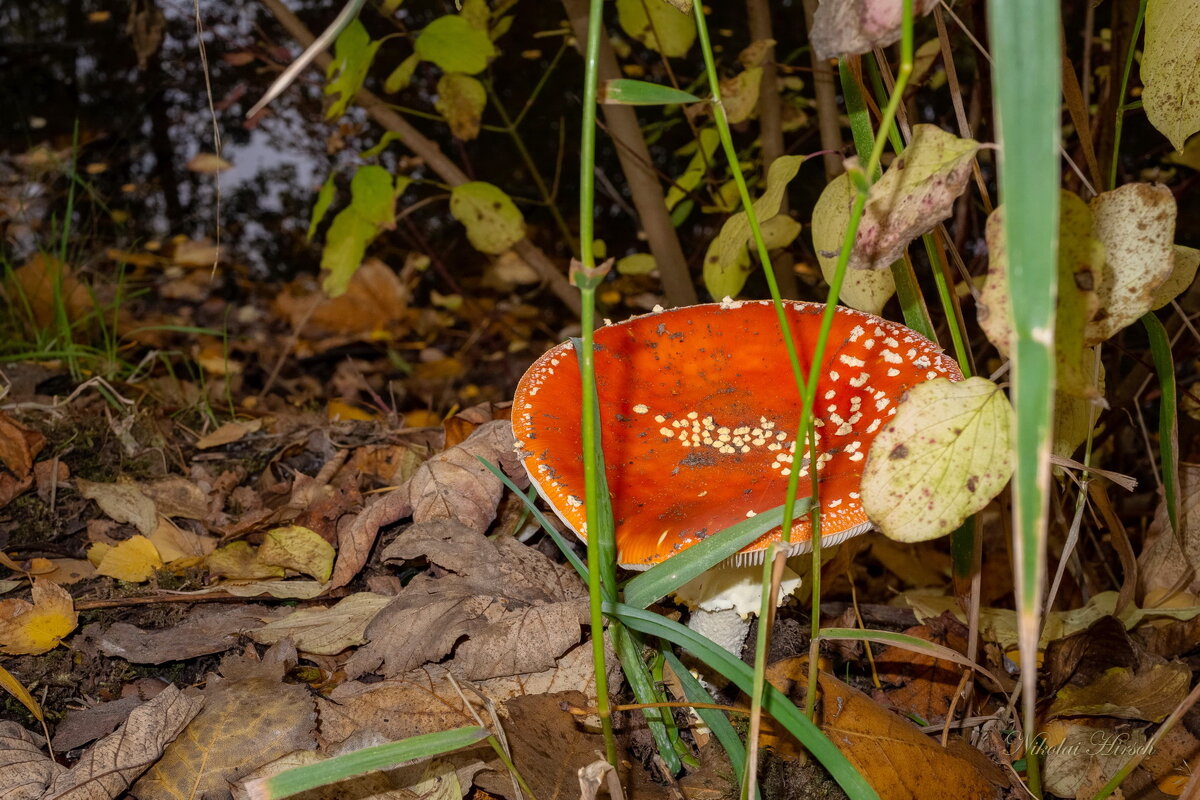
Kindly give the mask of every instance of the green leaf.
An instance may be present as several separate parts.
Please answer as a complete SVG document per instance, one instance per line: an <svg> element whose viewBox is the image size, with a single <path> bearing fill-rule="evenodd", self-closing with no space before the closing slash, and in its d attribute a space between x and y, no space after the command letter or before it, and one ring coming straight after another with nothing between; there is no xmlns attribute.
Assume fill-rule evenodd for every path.
<svg viewBox="0 0 1200 800"><path fill-rule="evenodd" d="M826 769L852 800L878 800L878 795L833 743L779 690L768 684L764 687L763 710L787 729ZM622 604L605 603L605 613L615 617L629 628L664 639L682 647L747 693L754 689L753 672L749 666L709 640L680 624L653 613Z"/></svg>
<svg viewBox="0 0 1200 800"><path fill-rule="evenodd" d="M665 105L700 102L702 99L693 94L664 85L639 80L623 79L606 80L599 91L599 102L610 104L639 105Z"/></svg>
<svg viewBox="0 0 1200 800"><path fill-rule="evenodd" d="M719 136L715 128L709 127L700 130L698 136L698 146L684 173L679 176L668 190L665 200L668 210L672 210L692 191L698 187L712 162L713 156L719 144Z"/></svg>
<svg viewBox="0 0 1200 800"><path fill-rule="evenodd" d="M447 73L440 78L437 87L438 96L435 102L435 108L446 120L450 127L452 135L463 141L475 140L479 133L482 115L487 99L485 88L477 79L461 73Z"/></svg>
<svg viewBox="0 0 1200 800"><path fill-rule="evenodd" d="M745 69L736 75L721 82L720 90L728 122L735 125L750 118L757 107L763 70L759 65Z"/></svg>
<svg viewBox="0 0 1200 800"><path fill-rule="evenodd" d="M416 736L399 741L362 749L312 764L284 771L273 776L248 782L245 787L254 800L274 800L333 783L348 778L426 758L466 747L488 738L490 732L477 726L470 726L450 730Z"/></svg>
<svg viewBox="0 0 1200 800"><path fill-rule="evenodd" d="M812 212L812 241L822 273L827 282L832 280L849 221L854 194L848 175L842 174L830 181L822 192ZM839 296L840 301L853 308L877 315L881 314L884 306L897 290L892 270L846 270Z"/></svg>
<svg viewBox="0 0 1200 800"><path fill-rule="evenodd" d="M492 184L480 181L473 181L454 187L451 193L450 206L451 215L466 227L468 239L474 248L487 254L499 254L525 237L525 226L523 217L509 196Z"/></svg>
<svg viewBox="0 0 1200 800"><path fill-rule="evenodd" d="M636 253L619 259L616 263L616 269L619 274L626 275L644 275L652 273L657 267L657 263L653 255L646 253Z"/></svg>
<svg viewBox="0 0 1200 800"><path fill-rule="evenodd" d="M327 70L327 84L323 92L328 95L337 95L326 112L326 119L333 119L344 113L349 103L361 88L374 57L382 41L372 41L361 21L354 19L338 37L335 43L335 55Z"/></svg>
<svg viewBox="0 0 1200 800"><path fill-rule="evenodd" d="M364 159L374 158L384 151L392 142L402 142L403 138L398 134L392 131L386 131L383 135L378 143L367 150L361 152L360 156Z"/></svg>
<svg viewBox="0 0 1200 800"><path fill-rule="evenodd" d="M1158 427L1160 456L1164 501L1173 534L1181 540L1183 535L1179 526L1181 513L1181 497L1179 473L1178 415L1177 417L1175 367L1169 335L1156 315L1149 311L1142 319L1148 335L1161 395Z"/></svg>
<svg viewBox="0 0 1200 800"><path fill-rule="evenodd" d="M696 38L696 28L691 18L663 0L617 0L618 21L621 28L632 38L668 57L681 57L687 54Z"/></svg>
<svg viewBox="0 0 1200 800"><path fill-rule="evenodd" d="M487 0L463 0L459 6L461 15L472 27L483 31L487 30L490 17L490 10L488 7Z"/></svg>
<svg viewBox="0 0 1200 800"><path fill-rule="evenodd" d="M783 506L778 506L730 527L678 553L631 579L624 587L624 600L628 605L644 608L675 591L684 584L722 562L782 523ZM808 498L802 498L796 502L795 516L799 517L808 511Z"/></svg>
<svg viewBox="0 0 1200 800"><path fill-rule="evenodd" d="M481 72L495 54L495 49L486 31L478 29L462 16L456 14L442 16L433 21L421 31L416 40L415 51L421 59L432 62L446 72L457 72L471 75Z"/></svg>
<svg viewBox="0 0 1200 800"><path fill-rule="evenodd" d="M306 237L311 242L317 228L327 212L335 196L334 174L331 172L321 187L312 211Z"/></svg>
<svg viewBox="0 0 1200 800"><path fill-rule="evenodd" d="M896 414L873 441L862 477L862 508L887 537L904 542L924 541L952 533L968 516L984 508L1005 486L1014 468L1011 437L1013 425L1012 408L1000 388L983 377L957 382L936 378L912 387Z"/></svg>
<svg viewBox="0 0 1200 800"><path fill-rule="evenodd" d="M729 218L709 247L704 262L704 278L706 287L713 298L735 297L741 290L749 273L749 256L748 245L751 235L749 220L744 210ZM783 196L788 184L795 176L804 160L804 156L781 156L772 163L768 171L766 191L753 204L758 220L763 224L778 215Z"/></svg>
<svg viewBox="0 0 1200 800"><path fill-rule="evenodd" d="M1141 63L1141 76L1144 87L1142 101L1148 120L1170 140L1176 150L1182 150L1188 137L1200 129L1200 102L1197 98L1196 88L1200 83L1200 0L1149 0L1146 8L1144 53Z"/></svg>
<svg viewBox="0 0 1200 800"><path fill-rule="evenodd" d="M402 61L388 76L384 82L384 91L389 94L401 91L408 87L417 66L421 60L420 56L414 52Z"/></svg>
<svg viewBox="0 0 1200 800"><path fill-rule="evenodd" d="M394 208L396 193L391 174L381 166L364 166L357 171L351 183L351 203L335 217L326 235L326 245L323 252L321 267L328 272L322 285L327 295L335 297L344 293L351 279L361 263L367 246L377 235L382 227L392 224L395 216Z"/></svg>

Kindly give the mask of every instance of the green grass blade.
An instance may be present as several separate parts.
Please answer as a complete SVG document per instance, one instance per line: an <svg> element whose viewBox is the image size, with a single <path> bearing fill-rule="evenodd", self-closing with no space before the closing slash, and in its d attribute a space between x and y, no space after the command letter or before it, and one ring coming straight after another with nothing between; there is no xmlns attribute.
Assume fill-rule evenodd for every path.
<svg viewBox="0 0 1200 800"><path fill-rule="evenodd" d="M672 87L644 81L629 79L611 79L606 81L600 92L599 102L610 104L639 105L668 105L700 102L701 98L689 92L683 91Z"/></svg>
<svg viewBox="0 0 1200 800"><path fill-rule="evenodd" d="M852 800L878 800L878 795L840 751L785 695L769 685L763 688L763 709L795 736L826 769ZM753 673L750 667L707 639L680 624L648 611L621 604L606 604L605 611L632 629L667 640L684 648L746 692L753 690Z"/></svg>
<svg viewBox="0 0 1200 800"><path fill-rule="evenodd" d="M1167 332L1154 312L1147 312L1141 319L1148 333L1152 357L1159 383L1161 395L1158 426L1161 469L1164 497L1171 526L1176 537L1182 536L1179 525L1180 505L1180 494L1178 468L1178 421L1176 399L1176 382L1173 357Z"/></svg>
<svg viewBox="0 0 1200 800"><path fill-rule="evenodd" d="M645 704L660 702L664 699L658 692L643 657L642 643L634 637L633 632L614 620L608 629L624 673L637 702ZM659 708L646 708L642 712L659 754L670 773L677 774L683 767L671 733L663 721L663 715L668 714L670 710ZM676 730L674 739L679 737Z"/></svg>
<svg viewBox="0 0 1200 800"><path fill-rule="evenodd" d="M440 732L416 736L396 742L362 749L316 763L283 771L273 776L248 783L246 788L253 800L274 800L377 770L389 768L463 748L487 738L490 732L477 726L469 726Z"/></svg>
<svg viewBox="0 0 1200 800"><path fill-rule="evenodd" d="M1043 0L988 0L999 145L999 187L1005 208L1003 232L1010 266L1010 291L1015 340L1012 352L1012 398L1016 413L1016 468L1013 480L1014 549L1025 741L1034 741L1036 722L1037 646L1046 563L1047 514L1050 483L1050 454L1055 377L1054 344L1060 173L1059 163L1061 72L1059 45L1060 4ZM1037 756L1028 759L1028 780L1034 795L1041 795Z"/></svg>
<svg viewBox="0 0 1200 800"><path fill-rule="evenodd" d="M695 712L714 735L725 750L735 774L736 783L740 786L744 779L745 765L745 747L735 728L728 719L725 712L714 709L706 709L696 708ZM665 658L678 679L687 701L694 703L716 703L715 699L672 652L665 652Z"/></svg>
<svg viewBox="0 0 1200 800"><path fill-rule="evenodd" d="M720 563L763 535L781 524L784 508L780 506L748 519L709 537L630 580L624 587L624 603L639 608L643 608L675 591L682 585ZM807 513L807 498L797 502L797 514Z"/></svg>
<svg viewBox="0 0 1200 800"><path fill-rule="evenodd" d="M820 631L820 639L841 640L868 641L891 645L913 652L952 662L980 673L999 685L1000 681L986 669L952 649L918 637L896 632L843 628L825 628Z"/></svg>

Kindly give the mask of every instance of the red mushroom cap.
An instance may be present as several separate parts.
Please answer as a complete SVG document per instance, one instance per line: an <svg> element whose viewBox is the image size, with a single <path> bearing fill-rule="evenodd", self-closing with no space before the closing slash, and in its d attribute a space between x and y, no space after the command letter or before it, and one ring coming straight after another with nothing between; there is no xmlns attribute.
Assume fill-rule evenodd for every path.
<svg viewBox="0 0 1200 800"><path fill-rule="evenodd" d="M783 503L790 469L801 468L800 494L805 496L810 459L794 457L794 439L802 407L771 302L726 302L656 312L597 330L595 361L607 482L612 498L619 564L642 570L723 529ZM962 381L960 368L937 345L902 325L839 306L834 316L815 403L823 543L834 544L871 528L859 497L861 476L870 444L909 387L939 377ZM581 391L577 357L570 341L549 350L522 376L513 401L513 424L519 452L533 483L552 508L582 538L587 538L580 425ZM785 301L786 313L806 375L818 335L823 304ZM733 557L736 563L761 563L767 543L782 538L778 527ZM805 514L792 524L792 554L811 550L811 523Z"/></svg>

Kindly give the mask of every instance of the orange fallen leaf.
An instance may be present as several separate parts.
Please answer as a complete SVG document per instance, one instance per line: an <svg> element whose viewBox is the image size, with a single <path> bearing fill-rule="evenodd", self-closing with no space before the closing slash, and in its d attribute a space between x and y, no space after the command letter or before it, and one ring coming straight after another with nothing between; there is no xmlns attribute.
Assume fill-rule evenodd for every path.
<svg viewBox="0 0 1200 800"><path fill-rule="evenodd" d="M209 449L238 441L248 434L259 430L262 426L262 421L256 419L245 421L233 421L223 424L215 430L197 440L195 445L197 449Z"/></svg>
<svg viewBox="0 0 1200 800"><path fill-rule="evenodd" d="M70 594L53 582L35 578L32 589L32 603L21 599L9 599L0 601L0 652L9 655L36 655L49 651L58 645L62 639L76 627L78 621Z"/></svg>
<svg viewBox="0 0 1200 800"><path fill-rule="evenodd" d="M370 421L376 418L375 415L343 400L335 398L330 400L327 406L326 413L329 420L334 421Z"/></svg>

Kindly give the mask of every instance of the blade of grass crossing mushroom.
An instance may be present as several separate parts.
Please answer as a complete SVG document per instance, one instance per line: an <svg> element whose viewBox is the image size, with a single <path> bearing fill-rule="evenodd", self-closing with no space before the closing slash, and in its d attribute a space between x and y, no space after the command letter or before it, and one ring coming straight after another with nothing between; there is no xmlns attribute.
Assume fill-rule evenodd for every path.
<svg viewBox="0 0 1200 800"><path fill-rule="evenodd" d="M763 691L763 710L783 726L822 764L851 800L878 800L878 794L822 731L803 715L787 696L768 684ZM746 692L753 690L754 677L751 668L719 646L684 626L652 612L636 609L623 604L612 604L605 607L605 613L623 622L627 627L671 642L683 648Z"/></svg>
<svg viewBox="0 0 1200 800"><path fill-rule="evenodd" d="M666 699L657 690L643 657L644 647L640 639L618 621L612 621L609 630L625 676L638 703L649 704L661 702ZM662 708L644 708L642 713L660 756L669 772L674 775L683 768L675 743L678 739L678 730L670 731L662 719L671 712Z"/></svg>
<svg viewBox="0 0 1200 800"><path fill-rule="evenodd" d="M1148 334L1152 357L1160 386L1159 434L1160 460L1164 495L1168 516L1174 536L1178 539L1181 535L1179 524L1180 498L1178 471L1178 423L1176 399L1176 383L1173 358L1169 337L1159 318L1151 310L1141 318Z"/></svg>
<svg viewBox="0 0 1200 800"><path fill-rule="evenodd" d="M1059 4L1036 0L988 0L993 76L1000 149L999 187L1006 209L1003 232L1011 267L1010 288L1015 344L1012 354L1012 398L1016 413L1016 470L1013 480L1014 548L1025 741L1033 742L1036 734L1037 645L1046 562L1045 552L1055 371L1054 346L1060 167L1059 159L1061 76L1059 44ZM1034 754L1029 752L1027 778L1030 790L1040 797L1040 767Z"/></svg>
<svg viewBox="0 0 1200 800"><path fill-rule="evenodd" d="M744 774L745 747L735 728L730 722L725 712L714 709L695 708L695 712L714 735L725 750L739 784L742 782ZM676 676L687 700L693 703L715 703L715 699L672 652L664 652L666 661ZM762 796L756 794L756 800Z"/></svg>
<svg viewBox="0 0 1200 800"><path fill-rule="evenodd" d="M585 471L585 498L588 522L587 540L589 582L590 624L598 710L605 742L606 759L615 769L618 763L616 743L613 730L605 664L604 628L601 607L602 593L605 589L615 595L615 548L611 515L604 525L600 521L599 484L604 474L597 425L597 393L595 380L593 343L595 308L595 291L602 281L605 269L596 267L594 251L594 171L599 49L603 18L603 0L590 0L585 67L580 148L580 242L582 263L573 265L572 278L581 291L581 310L582 346L578 354L581 374L583 405L581 425ZM604 564L602 553L609 553L609 562Z"/></svg>

